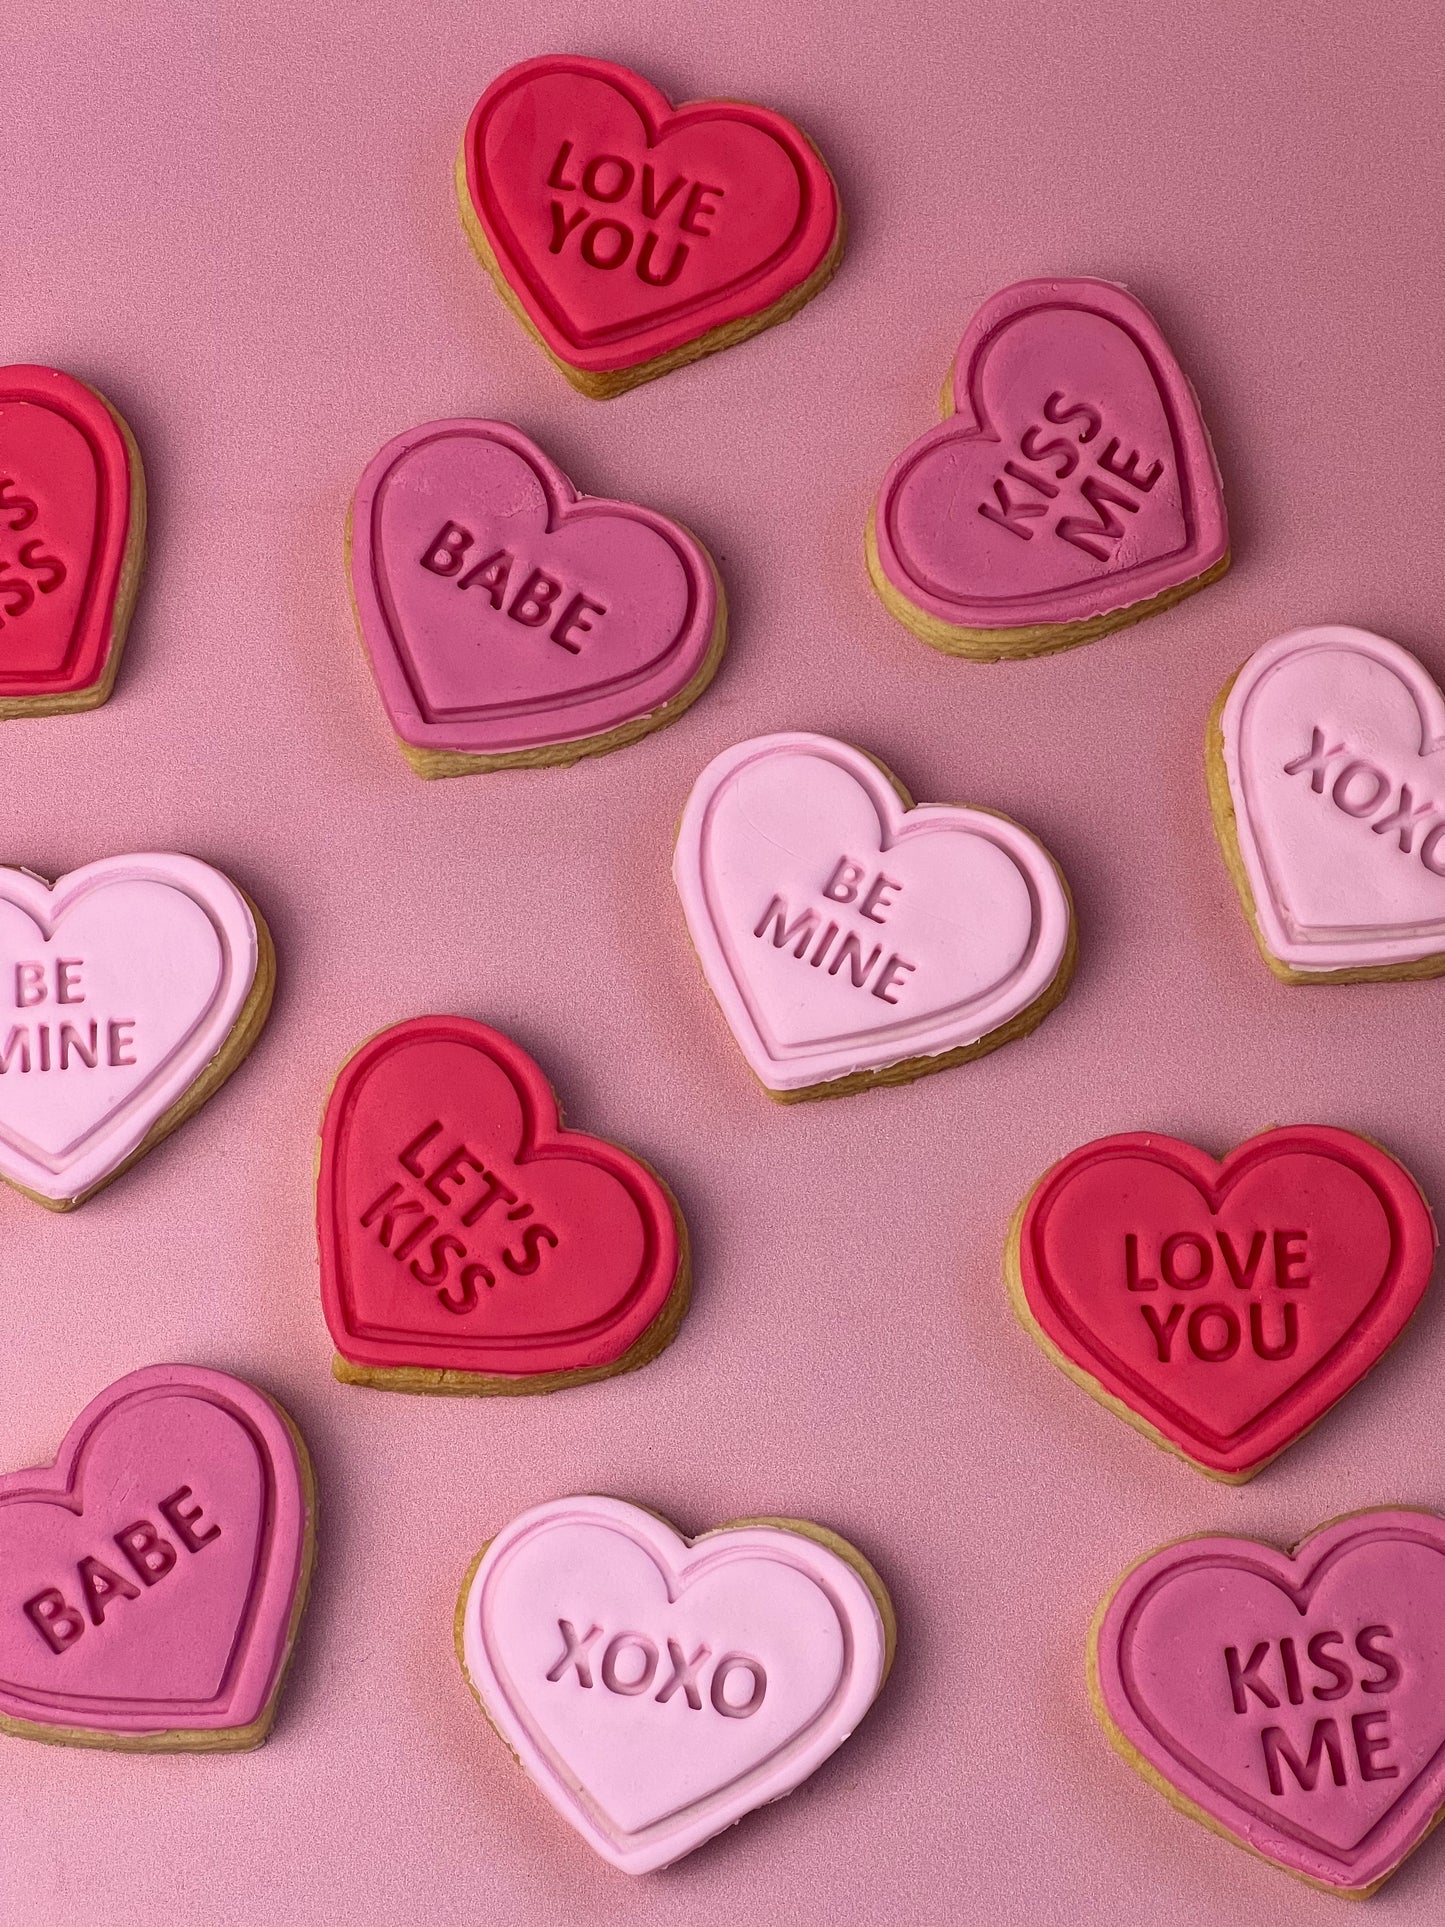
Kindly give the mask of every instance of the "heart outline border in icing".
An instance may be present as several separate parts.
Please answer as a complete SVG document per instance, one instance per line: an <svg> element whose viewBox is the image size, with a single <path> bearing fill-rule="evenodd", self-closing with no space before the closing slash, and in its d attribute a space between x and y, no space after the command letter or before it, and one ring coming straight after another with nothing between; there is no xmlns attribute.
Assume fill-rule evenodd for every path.
<svg viewBox="0 0 1445 1927"><path fill-rule="evenodd" d="M850 1738L883 1689L894 1661L898 1628L889 1591L869 1560L840 1535L809 1521L779 1517L755 1517L726 1522L693 1536L681 1534L661 1513L614 1498L582 1494L541 1503L514 1517L482 1547L469 1566L457 1596L453 1641L463 1678L492 1727L554 1810L609 1864L634 1876L671 1865L754 1811L794 1791ZM622 1834L595 1816L585 1786L569 1786L564 1763L552 1761L503 1683L481 1627L480 1599L490 1574L513 1547L534 1533L578 1523L616 1531L653 1559L669 1592L686 1586L689 1569L705 1570L726 1538L730 1549L804 1569L838 1612L850 1661L866 1641L876 1644L876 1665L844 1681L825 1707L776 1751L743 1775L633 1835ZM628 1851L627 1840L643 1843Z"/></svg>
<svg viewBox="0 0 1445 1927"><path fill-rule="evenodd" d="M694 781L679 822L672 869L690 939L706 981L749 1067L770 1098L783 1103L847 1094L879 1084L898 1084L972 1060L1031 1032L1063 999L1071 981L1077 953L1077 933L1071 893L1059 865L1039 838L1003 813L968 804L916 804L894 773L866 750L816 732L779 732L736 743L713 758ZM1018 972L1030 995L1012 1001L982 1033L943 1014L909 1039L912 1048L902 1057L886 1045L858 1057L863 1046L797 1046L780 1059L770 1051L722 940L708 897L705 859L710 816L721 789L747 764L772 754L815 755L843 769L871 801L880 826L880 854L909 832L942 828L979 835L1003 849L1025 881L1036 910L1030 952ZM1050 917L1062 914L1062 929L1049 931Z"/></svg>
<svg viewBox="0 0 1445 1927"><path fill-rule="evenodd" d="M240 1676L226 1694L210 1702L214 1717L187 1703L190 1724L164 1725L162 1715L182 1709L182 1703L164 1700L108 1728L24 1718L5 1710L17 1701L0 1686L0 1733L47 1743L96 1750L151 1753L251 1751L264 1743L271 1731L306 1607L315 1560L316 1489L313 1466L301 1432L283 1406L249 1382L209 1368L158 1364L128 1373L95 1396L68 1427L51 1462L0 1474L0 1509L9 1501L57 1503L84 1516L84 1506L73 1506L76 1467L96 1430L118 1411L139 1398L189 1396L218 1405L250 1435L263 1468L270 1545L280 1544L277 1566L268 1547L266 1565L255 1567L237 1638ZM291 1473L299 1516L294 1528L283 1517L292 1494L278 1491L278 1479ZM253 1648L269 1641L275 1649L253 1658Z"/></svg>
<svg viewBox="0 0 1445 1927"><path fill-rule="evenodd" d="M70 903L118 881L152 881L179 891L201 910L215 930L222 954L222 983L175 1048L114 1114L86 1132L52 1174L0 1136L0 1179L48 1208L62 1212L76 1208L162 1142L210 1098L250 1054L269 1015L275 980L274 950L266 922L247 894L227 874L199 859L178 853L138 852L93 860L48 882L35 872L0 864L0 896L30 917L50 942Z"/></svg>
<svg viewBox="0 0 1445 1927"><path fill-rule="evenodd" d="M1445 918L1441 923L1433 950L1422 945L1392 959L1380 953L1394 941L1389 934L1340 938L1315 943L1292 933L1277 901L1279 888L1261 854L1255 814L1240 773L1240 741L1249 699L1268 675L1290 657L1333 650L1366 655L1394 673L1415 702L1421 725L1420 762L1445 752L1445 693L1415 655L1390 639L1350 625L1322 624L1286 632L1261 645L1229 679L1215 701L1206 729L1206 780L1216 837L1261 956L1278 981L1294 984L1412 981L1445 975Z"/></svg>
<svg viewBox="0 0 1445 1927"><path fill-rule="evenodd" d="M815 143L787 117L754 103L723 99L672 103L650 80L621 64L577 55L539 55L516 64L495 77L472 110L455 160L454 180L463 229L507 307L572 384L593 398L607 399L682 365L734 345L791 317L828 284L844 257L846 223L837 184ZM590 344L578 340L546 309L524 255L486 204L478 160L484 123L505 96L539 76L570 72L612 87L640 119L649 150L656 148L678 125L710 119L741 119L760 129L782 148L799 176L805 203L789 251L776 252L750 278L732 285L730 302L701 296L690 307L708 317L697 331L689 333L682 318L602 331L612 339ZM785 271L791 253L800 254L804 265L798 273ZM761 290L753 301L746 298L749 287Z"/></svg>
<svg viewBox="0 0 1445 1927"><path fill-rule="evenodd" d="M1230 566L1230 547L1222 478L1197 396L1158 324L1143 303L1119 284L1084 277L1040 277L1011 284L986 299L970 318L943 385L942 420L906 446L888 468L867 518L864 547L871 581L890 615L941 652L988 660L1041 655L1086 643L1164 610L1220 578ZM978 388L981 369L999 329L1037 309L1063 306L1098 315L1126 331L1146 363L1169 421L1185 514L1194 518L1194 537L1181 551L1073 586L983 602L939 598L916 579L903 557L892 527L891 503L918 459L952 440L999 442L990 431ZM1040 617L1037 605L1048 598L1068 605L1066 613ZM1131 585L1125 601L1112 599L1109 584Z"/></svg>
<svg viewBox="0 0 1445 1927"><path fill-rule="evenodd" d="M146 562L147 494L141 453L127 421L100 391L64 371L39 364L21 363L0 367L0 411L8 400L50 409L73 426L90 447L101 487L104 523L90 552L82 641L71 644L71 669L50 677L11 678L0 672L0 720L27 715L53 715L83 712L104 705L113 691Z"/></svg>
<svg viewBox="0 0 1445 1927"><path fill-rule="evenodd" d="M1134 1614L1150 1589L1182 1571L1219 1562L1245 1568L1270 1581L1296 1603L1311 1596L1327 1566L1374 1538L1391 1537L1427 1544L1445 1558L1445 1518L1425 1508L1385 1506L1358 1510L1324 1522L1287 1550L1263 1540L1221 1534L1186 1537L1159 1545L1133 1562L1113 1584L1096 1609L1087 1639L1086 1670L1091 1710L1116 1753L1177 1810L1255 1856L1315 1888L1348 1898L1365 1898L1377 1891L1429 1835L1445 1811L1445 1718L1441 1745L1401 1799L1425 1783L1430 1804L1397 1830L1404 1837L1369 1854L1314 1851L1282 1822L1273 1825L1249 1803L1192 1772L1174 1752L1144 1708L1136 1706L1123 1677L1118 1651ZM1389 1822L1402 1802L1397 1800L1367 1833L1366 1840Z"/></svg>
<svg viewBox="0 0 1445 1927"><path fill-rule="evenodd" d="M1363 1380L1405 1333L1433 1279L1438 1243L1433 1211L1409 1169L1376 1142L1331 1126L1291 1125L1274 1127L1243 1140L1217 1159L1190 1142L1158 1133L1120 1133L1085 1142L1054 1163L1034 1184L1014 1213L1004 1250L1004 1280L1016 1317L1052 1363L1099 1404L1157 1445L1221 1484L1244 1485L1309 1431ZM1194 1186L1214 1218L1236 1182L1274 1157L1304 1154L1332 1158L1364 1181L1382 1204L1396 1245L1394 1270L1376 1289L1367 1306L1369 1339L1364 1362L1325 1396L1309 1395L1319 1377L1360 1332L1359 1319L1311 1369L1306 1380L1220 1444L1181 1422L1170 1423L1145 1382L1132 1398L1105 1386L1100 1370L1116 1379L1135 1377L1102 1345L1090 1345L1091 1333L1072 1330L1074 1321L1054 1303L1036 1256L1029 1256L1033 1232L1054 1198L1079 1170L1111 1158L1142 1158L1172 1171ZM1404 1275L1411 1248L1422 1239L1429 1253L1413 1280Z"/></svg>
<svg viewBox="0 0 1445 1927"><path fill-rule="evenodd" d="M727 643L727 599L720 575L709 551L685 525L641 504L582 493L543 449L512 424L487 418L449 417L424 422L393 437L367 462L349 505L346 526L347 573L354 618L388 723L410 765L424 777L486 772L513 767L553 767L625 747L677 719L708 689L722 661ZM534 474L547 504L547 535L575 517L619 517L649 529L672 549L688 581L689 605L686 623L659 664L630 678L634 698L621 718L592 715L593 727L574 732L527 732L527 740L505 740L501 718L489 724L485 715L438 721L427 715L378 582L377 503L384 485L406 460L435 441L455 436L493 442L519 458ZM611 709L617 679L560 705L539 699L513 708L515 721Z"/></svg>
<svg viewBox="0 0 1445 1927"><path fill-rule="evenodd" d="M316 1217L322 1309L335 1350L332 1374L341 1382L409 1392L445 1392L486 1396L536 1394L611 1378L649 1363L673 1342L690 1305L692 1275L690 1240L680 1205L670 1188L652 1167L626 1147L565 1125L561 1104L544 1070L513 1038L478 1021L449 1014L404 1019L367 1039L348 1056L333 1080L322 1114L316 1173ZM656 1247L655 1260L624 1314L613 1319L604 1333L553 1340L550 1361L529 1372L504 1371L505 1357L540 1343L534 1337L475 1348L483 1364L457 1365L444 1341L418 1334L403 1340L357 1332L347 1294L347 1239L340 1228L337 1194L355 1116L358 1088L378 1062L398 1051L429 1041L445 1041L478 1051L503 1072L517 1097L526 1133L516 1161L552 1153L606 1169L630 1193ZM610 1336L621 1328L626 1342L615 1348Z"/></svg>

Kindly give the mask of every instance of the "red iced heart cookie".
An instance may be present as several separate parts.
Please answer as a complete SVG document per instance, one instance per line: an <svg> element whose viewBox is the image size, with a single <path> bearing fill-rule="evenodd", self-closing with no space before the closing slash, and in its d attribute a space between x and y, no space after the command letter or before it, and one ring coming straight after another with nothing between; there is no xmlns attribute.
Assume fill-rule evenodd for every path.
<svg viewBox="0 0 1445 1927"><path fill-rule="evenodd" d="M1374 1365L1407 1324L1432 1276L1437 1240L1431 1212L1410 1174L1379 1147L1342 1130L1302 1125L1272 1130L1241 1144L1219 1164L1192 1145L1162 1136L1130 1133L1085 1144L1054 1166L1033 1190L1011 1228L1004 1269L1016 1311L1050 1356L1092 1395L1151 1437L1217 1478L1241 1484L1304 1433Z"/></svg>
<svg viewBox="0 0 1445 1927"><path fill-rule="evenodd" d="M543 56L511 68L492 83L472 113L456 167L459 203L468 238L509 304L579 390L607 397L786 319L824 286L842 258L843 224L836 188L820 156L796 126L763 108L728 100L674 107L647 80L614 63L571 56Z"/></svg>
<svg viewBox="0 0 1445 1927"><path fill-rule="evenodd" d="M1375 1891L1431 1831L1445 1803L1445 1521L1430 1512L1393 1508L1360 1512L1319 1529L1289 1554L1252 1540L1220 1537L1182 1540L1150 1554L1127 1572L1100 1608L1089 1638L1089 1679L1094 1711L1119 1754L1181 1810L1312 1885L1357 1899Z"/></svg>
<svg viewBox="0 0 1445 1927"><path fill-rule="evenodd" d="M1152 317L1125 289L1089 279L1019 282L991 298L970 320L943 395L948 418L905 451L888 472L867 525L867 560L875 587L890 612L922 639L943 651L988 660L1045 653L1090 640L1171 605L1224 573L1230 557L1221 483L1195 396Z"/></svg>
<svg viewBox="0 0 1445 1927"><path fill-rule="evenodd" d="M85 710L105 702L113 686L144 562L145 492L140 455L125 423L98 393L64 373L35 365L0 367L0 717Z"/></svg>
<svg viewBox="0 0 1445 1927"><path fill-rule="evenodd" d="M726 600L708 555L685 528L635 504L581 497L540 448L510 425L473 419L427 423L392 440L369 464L357 489L348 530L354 606L383 702L407 760L424 777L561 764L624 746L679 716L712 680L726 641Z"/></svg>
<svg viewBox="0 0 1445 1927"><path fill-rule="evenodd" d="M253 1387L217 1372L158 1365L124 1377L94 1400L70 1429L53 1465L0 1477L0 1731L57 1743L136 1751L224 1751L257 1746L266 1738L305 1602L313 1555L314 1492L306 1449L284 1413Z"/></svg>
<svg viewBox="0 0 1445 1927"><path fill-rule="evenodd" d="M335 1084L323 1119L317 1191L322 1295L340 1380L413 1391L532 1392L603 1377L647 1363L669 1344L686 1309L690 1278L685 1227L670 1192L645 1166L616 1146L563 1128L553 1094L541 1070L514 1042L482 1024L457 1017L426 1017L399 1024L371 1039L346 1063Z"/></svg>

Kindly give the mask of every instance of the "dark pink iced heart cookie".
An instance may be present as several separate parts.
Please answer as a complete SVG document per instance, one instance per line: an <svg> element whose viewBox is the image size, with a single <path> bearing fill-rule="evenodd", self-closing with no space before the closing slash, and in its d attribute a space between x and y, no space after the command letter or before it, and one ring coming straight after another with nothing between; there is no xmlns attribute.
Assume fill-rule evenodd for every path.
<svg viewBox="0 0 1445 1927"><path fill-rule="evenodd" d="M70 1429L53 1464L0 1477L0 1731L56 1743L138 1751L221 1751L255 1747L266 1738L301 1614L311 1571L315 1506L309 1462L300 1437L276 1405L246 1383L210 1370L157 1365L122 1378L93 1401Z"/></svg>
<svg viewBox="0 0 1445 1927"><path fill-rule="evenodd" d="M987 660L1045 653L1095 638L1176 602L1225 572L1230 554L1221 483L1196 398L1153 318L1126 289L1090 279L1019 282L992 297L969 322L943 395L947 419L911 445L889 469L868 524L866 552L874 585L890 612L924 640L946 652Z"/></svg>

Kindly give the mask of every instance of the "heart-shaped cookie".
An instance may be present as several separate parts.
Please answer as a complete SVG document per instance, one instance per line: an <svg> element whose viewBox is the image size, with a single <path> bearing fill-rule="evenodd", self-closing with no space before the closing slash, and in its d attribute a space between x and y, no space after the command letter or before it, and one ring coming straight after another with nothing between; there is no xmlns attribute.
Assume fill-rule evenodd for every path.
<svg viewBox="0 0 1445 1927"><path fill-rule="evenodd" d="M1090 1637L1089 1672L1094 1709L1117 1751L1176 1806L1265 1859L1328 1891L1359 1898L1374 1891L1422 1841L1445 1807L1445 1520L1424 1511L1380 1508L1328 1523L1288 1554L1249 1539L1218 1537L1184 1540L1151 1554L1126 1573L1100 1609Z"/></svg>
<svg viewBox="0 0 1445 1927"><path fill-rule="evenodd" d="M1420 662L1400 646L1362 630L1332 625L1285 634L1256 651L1225 688L1210 719L1206 748L1208 784L1217 835L1263 955L1275 975L1288 982L1345 982L1427 977L1445 972L1445 699Z"/></svg>
<svg viewBox="0 0 1445 1927"><path fill-rule="evenodd" d="M0 368L0 717L56 714L94 708L109 698L117 672L144 561L146 497L140 454L124 420L95 390L59 371L31 364Z"/></svg>
<svg viewBox="0 0 1445 1927"><path fill-rule="evenodd" d="M56 1743L139 1751L221 1751L255 1747L266 1739L304 1605L313 1557L314 1490L306 1448L288 1418L259 1390L218 1372L180 1366L155 1366L124 1377L93 1401L70 1428L53 1465L0 1477L0 1731Z"/></svg>
<svg viewBox="0 0 1445 1927"><path fill-rule="evenodd" d="M189 856L153 853L103 858L50 883L26 871L0 867L0 1176L40 1202L61 1210L77 1205L160 1142L212 1095L251 1050L269 1011L274 984L274 954L264 921L241 890L220 872Z"/></svg>
<svg viewBox="0 0 1445 1927"><path fill-rule="evenodd" d="M858 1551L825 1529L794 1520L748 1520L687 1540L653 1513L615 1499L579 1496L539 1505L509 1523L474 1561L457 1603L456 1642L463 1671L488 1718L554 1808L615 1868L639 1874L674 1862L755 1808L791 1792L849 1737L881 1689L892 1661L896 1627L882 1581Z"/></svg>
<svg viewBox="0 0 1445 1927"><path fill-rule="evenodd" d="M515 427L487 421L445 420L411 430L389 443L368 465L354 497L348 531L353 598L358 624L392 728L413 768L426 777L567 763L620 747L674 720L703 692L720 662L726 639L726 601L711 559L687 529L637 505L579 496L566 476Z"/></svg>
<svg viewBox="0 0 1445 1927"><path fill-rule="evenodd" d="M674 862L676 884L702 969L753 1071L771 1095L785 1101L904 1081L977 1056L1028 1032L1062 999L1072 973L1075 951L1071 901L1061 876L1044 847L1013 821L984 809L947 805L914 806L895 779L863 751L820 735L797 733L756 738L721 753L697 779L681 820Z"/></svg>
<svg viewBox="0 0 1445 1927"><path fill-rule="evenodd" d="M337 1353L332 1369L342 1381L416 1392L526 1393L598 1379L648 1363L672 1341L687 1306L691 1279L685 1225L670 1191L649 1169L616 1145L563 1128L553 1091L535 1061L501 1033L461 1017L423 1017L396 1025L369 1040L341 1069L322 1121L317 1207L323 1306Z"/></svg>
<svg viewBox="0 0 1445 1927"><path fill-rule="evenodd" d="M1109 1409L1216 1478L1243 1483L1306 1431L1378 1361L1414 1314L1433 1272L1437 1242L1431 1211L1408 1172L1377 1145L1338 1129L1304 1126L1271 1130L1236 1147L1220 1164L1188 1143L1152 1134L1128 1134L1097 1140L1072 1151L1039 1182L1015 1216L1005 1256L1005 1276L1018 1317L1058 1365Z"/></svg>
<svg viewBox="0 0 1445 1927"><path fill-rule="evenodd" d="M920 638L943 651L984 661L1041 654L1083 643L1170 606L1224 574L1230 558L1221 483L1196 398L1153 318L1126 289L1093 280L1037 280L1018 283L991 297L969 322L944 391L945 420L906 449L886 475L866 530L867 561L874 586L891 613Z"/></svg>
<svg viewBox="0 0 1445 1927"><path fill-rule="evenodd" d="M794 125L773 112L735 100L673 106L649 81L617 64L575 56L542 56L508 69L490 85L472 114L455 167L463 227L501 295L576 387L594 397L612 396L679 365L734 344L795 313L828 282L842 257L844 229L836 187L815 147Z"/></svg>

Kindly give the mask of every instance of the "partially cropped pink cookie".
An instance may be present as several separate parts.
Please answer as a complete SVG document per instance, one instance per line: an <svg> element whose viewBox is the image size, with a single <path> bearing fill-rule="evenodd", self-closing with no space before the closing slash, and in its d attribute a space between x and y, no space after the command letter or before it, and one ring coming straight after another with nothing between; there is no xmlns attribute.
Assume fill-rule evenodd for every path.
<svg viewBox="0 0 1445 1927"><path fill-rule="evenodd" d="M670 1864L755 1809L794 1790L847 1739L881 1690L892 1661L896 1627L883 1581L855 1548L822 1527L789 1519L748 1519L687 1540L653 1512L610 1498L584 1496L543 1503L513 1520L478 1554L457 1602L456 1641L463 1672L493 1726L558 1813L612 1866L634 1875Z"/></svg>
<svg viewBox="0 0 1445 1927"><path fill-rule="evenodd" d="M720 580L704 547L680 524L636 504L582 496L544 452L517 429L494 421L455 419L430 422L396 437L373 458L358 484L348 527L352 592L358 624L391 726L408 761L422 777L562 764L622 747L674 720L703 692L717 670L726 642L726 604Z"/></svg>
<svg viewBox="0 0 1445 1927"><path fill-rule="evenodd" d="M0 1178L57 1211L77 1206L159 1143L212 1095L252 1049L269 1013L275 978L274 950L264 919L245 893L221 872L192 857L170 852L101 858L50 883L29 871L0 867Z"/></svg>
<svg viewBox="0 0 1445 1927"><path fill-rule="evenodd" d="M945 420L906 449L885 477L866 529L867 566L885 607L916 635L940 650L981 660L1033 656L1081 644L1172 605L1224 574L1230 560L1222 484L1196 398L1153 317L1127 289L1089 279L1042 279L1017 283L992 296L971 319L942 392Z"/></svg>
<svg viewBox="0 0 1445 1927"><path fill-rule="evenodd" d="M53 1464L0 1477L0 1731L52 1743L130 1751L224 1751L256 1747L267 1737L304 1606L312 1566L315 1504L310 1462L299 1434L281 1409L254 1387L219 1372L166 1364L136 1371L99 1394L70 1427Z"/></svg>
<svg viewBox="0 0 1445 1927"><path fill-rule="evenodd" d="M721 753L699 776L683 813L674 858L675 881L702 970L753 1072L779 1102L851 1092L875 1083L898 1083L971 1059L1027 1033L1064 997L1076 950L1070 893L1050 854L1028 831L997 812L958 805L915 806L899 781L865 751L819 734L792 733L756 738Z"/></svg>
<svg viewBox="0 0 1445 1927"><path fill-rule="evenodd" d="M1148 1555L1126 1573L1101 1607L1090 1636L1090 1682L1095 1711L1117 1751L1179 1809L1311 1884L1355 1898L1374 1892L1429 1833L1445 1806L1445 1521L1431 1513L1400 1508L1361 1512L1325 1525L1288 1554L1250 1539L1214 1537L1183 1540Z"/></svg>
<svg viewBox="0 0 1445 1927"><path fill-rule="evenodd" d="M1263 956L1275 975L1291 983L1370 981L1430 977L1445 973L1445 698L1419 659L1388 639L1346 626L1329 625L1280 635L1252 655L1223 690L1210 719L1206 747L1209 793L1220 844Z"/></svg>

